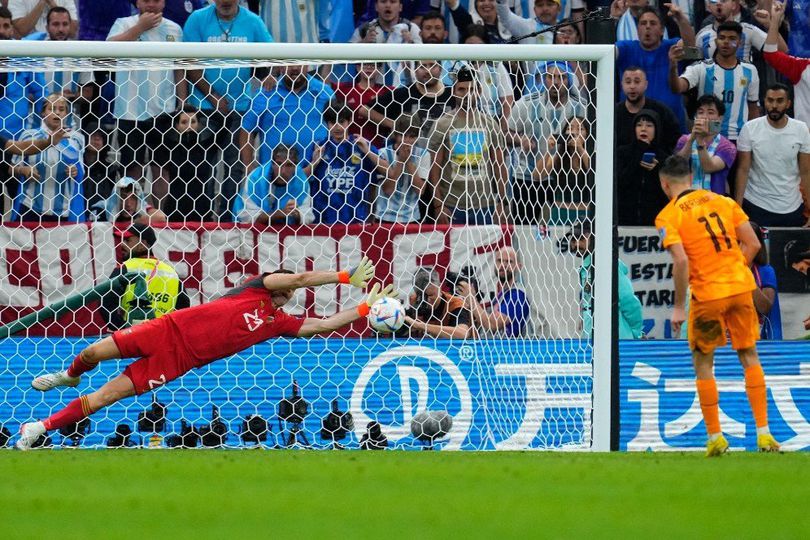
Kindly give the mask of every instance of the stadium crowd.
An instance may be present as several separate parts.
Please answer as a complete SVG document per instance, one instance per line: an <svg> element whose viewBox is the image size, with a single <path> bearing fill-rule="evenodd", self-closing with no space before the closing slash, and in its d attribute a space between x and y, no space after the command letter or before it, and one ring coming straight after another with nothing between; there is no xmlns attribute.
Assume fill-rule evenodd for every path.
<svg viewBox="0 0 810 540"><path fill-rule="evenodd" d="M595 159L591 131L594 122L593 73L583 62L445 62L425 60L344 65L258 67L78 72L53 70L0 71L0 139L6 150L7 171L3 171L5 221L106 221L152 224L168 221L232 221L261 224L431 223L568 225L587 221L592 210ZM1 39L187 42L329 42L503 44L517 39L520 43L573 44L616 41L619 100L615 107L615 186L619 193L618 224L650 226L666 201L657 172L667 157L678 153L692 162L693 186L733 196L759 226L810 226L804 194L810 194L810 11L803 3L765 0L680 0L658 5L644 0L458 0L106 0L3 0L0 9ZM584 24L577 19L596 7L609 8L612 21ZM30 155L12 156L21 141L36 141ZM533 37L525 36L568 20L573 23Z"/></svg>

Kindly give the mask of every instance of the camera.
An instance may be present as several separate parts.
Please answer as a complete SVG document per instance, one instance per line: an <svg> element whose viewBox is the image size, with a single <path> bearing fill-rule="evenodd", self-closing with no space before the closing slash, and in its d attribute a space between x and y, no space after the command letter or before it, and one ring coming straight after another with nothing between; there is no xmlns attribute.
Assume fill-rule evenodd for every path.
<svg viewBox="0 0 810 540"><path fill-rule="evenodd" d="M258 414L251 414L242 422L241 437L244 444L249 445L258 445L266 441L269 430L269 425L267 421Z"/></svg>
<svg viewBox="0 0 810 540"><path fill-rule="evenodd" d="M158 402L156 397L153 394L153 400L150 408L143 411L138 415L137 427L140 432L151 433L159 433L164 430L166 421L166 406Z"/></svg>
<svg viewBox="0 0 810 540"><path fill-rule="evenodd" d="M332 443L332 447L338 449L344 448L337 442L344 439L354 428L354 422L351 413L341 411L338 406L337 398L332 403L332 408L329 414L323 419L321 433L320 431L321 438Z"/></svg>
<svg viewBox="0 0 810 540"><path fill-rule="evenodd" d="M202 444L205 447L217 448L222 446L227 439L227 426L220 418L218 406L212 405L212 420L209 425L201 427L199 431Z"/></svg>
<svg viewBox="0 0 810 540"><path fill-rule="evenodd" d="M477 278L477 269L471 265L466 265L461 268L459 272L455 272L447 271L445 275L444 285L453 295L458 295L458 285L463 282L466 282L473 286L476 293L477 300L480 302L482 300L480 291L479 282Z"/></svg>

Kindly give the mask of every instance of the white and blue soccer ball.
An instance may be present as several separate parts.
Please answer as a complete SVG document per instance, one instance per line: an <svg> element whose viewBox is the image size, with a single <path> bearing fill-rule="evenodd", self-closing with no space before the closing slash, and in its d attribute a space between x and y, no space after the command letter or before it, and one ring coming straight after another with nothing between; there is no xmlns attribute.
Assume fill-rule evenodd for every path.
<svg viewBox="0 0 810 540"><path fill-rule="evenodd" d="M392 333L401 328L404 322L405 313L402 304L397 300L393 298L381 298L374 303L371 307L368 316L369 324L377 331L381 333Z"/></svg>

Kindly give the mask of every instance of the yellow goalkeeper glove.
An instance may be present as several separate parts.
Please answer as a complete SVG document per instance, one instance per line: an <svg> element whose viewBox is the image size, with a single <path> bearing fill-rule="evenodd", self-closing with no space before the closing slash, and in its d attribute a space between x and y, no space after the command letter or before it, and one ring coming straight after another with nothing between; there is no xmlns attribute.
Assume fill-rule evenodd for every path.
<svg viewBox="0 0 810 540"><path fill-rule="evenodd" d="M374 265L365 255L361 260L358 266L347 271L342 271L338 273L338 279L340 283L347 284L360 288L365 288L370 280L374 277L375 270Z"/></svg>
<svg viewBox="0 0 810 540"><path fill-rule="evenodd" d="M381 286L379 283L375 283L372 287L371 291L369 292L365 303L361 304L357 307L358 314L362 317L368 315L371 307L375 302L383 298L396 298L399 296L399 292L395 290L393 284L386 285L381 291Z"/></svg>

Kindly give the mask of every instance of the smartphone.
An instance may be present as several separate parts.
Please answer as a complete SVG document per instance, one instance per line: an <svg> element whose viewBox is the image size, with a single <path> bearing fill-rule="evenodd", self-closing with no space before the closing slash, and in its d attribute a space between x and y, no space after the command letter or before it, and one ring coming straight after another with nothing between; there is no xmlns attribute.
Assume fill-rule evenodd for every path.
<svg viewBox="0 0 810 540"><path fill-rule="evenodd" d="M720 120L710 120L708 124L708 129L710 133L720 133L722 125L722 121Z"/></svg>
<svg viewBox="0 0 810 540"><path fill-rule="evenodd" d="M683 49L683 55L682 60L703 60L704 56L702 50L697 47L692 47L685 46Z"/></svg>
<svg viewBox="0 0 810 540"><path fill-rule="evenodd" d="M653 152L645 152L642 157L642 163L651 164L655 161L656 157L655 153Z"/></svg>

